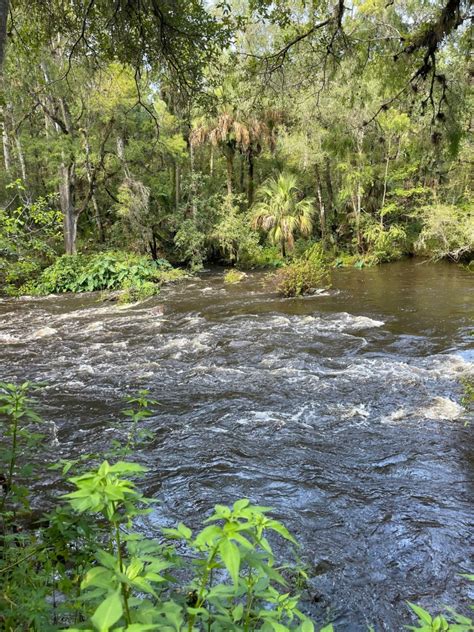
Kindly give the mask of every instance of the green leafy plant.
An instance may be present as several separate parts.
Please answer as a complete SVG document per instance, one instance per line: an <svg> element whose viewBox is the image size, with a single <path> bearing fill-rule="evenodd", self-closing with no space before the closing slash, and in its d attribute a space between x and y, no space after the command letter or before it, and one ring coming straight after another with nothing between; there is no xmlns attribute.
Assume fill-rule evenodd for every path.
<svg viewBox="0 0 474 632"><path fill-rule="evenodd" d="M32 466L29 460L25 463L19 463L20 457L29 456L34 447L38 446L44 436L35 432L29 427L32 421L35 425L43 421L32 408L33 400L28 394L34 386L28 382L19 385L8 383L0 383L0 418L4 419L3 430L4 441L0 454L0 461L4 466L2 485L3 493L0 502L0 513L3 513L8 503L13 505L13 512L16 505L28 506L28 488L20 484L20 478L31 476Z"/></svg>
<svg viewBox="0 0 474 632"><path fill-rule="evenodd" d="M409 607L418 617L416 626L406 626L406 628L415 632L470 632L474 631L474 621L471 619L458 614L449 608L449 615L446 617L440 614L434 617L418 605L408 602Z"/></svg>
<svg viewBox="0 0 474 632"><path fill-rule="evenodd" d="M90 255L65 255L57 259L54 264L44 271L36 284L35 291L40 294L95 291L104 290L125 290L131 300L137 298L145 298L158 292L161 284L170 280L176 280L185 275L180 271L174 270L166 260L160 259L155 261L145 256L136 255L117 251L112 251Z"/></svg>
<svg viewBox="0 0 474 632"><path fill-rule="evenodd" d="M362 224L362 236L367 245L369 250L369 254L373 259L373 263L382 263L387 262L401 258L407 251L407 234L405 228L400 224L394 223L389 226L385 226L372 218L364 216Z"/></svg>
<svg viewBox="0 0 474 632"><path fill-rule="evenodd" d="M292 250L296 232L306 237L310 235L313 227L313 217L315 213L315 208L312 200L308 198L300 199L295 175L287 173L281 173L277 179L269 179L257 192L258 201L254 208L253 227L268 234L271 243L280 246L282 256L285 257L287 252Z"/></svg>
<svg viewBox="0 0 474 632"><path fill-rule="evenodd" d="M464 205L458 206L443 204L435 204L423 207L415 214L422 220L422 228L415 245L416 252L423 255L432 257L436 259L447 258L457 261L471 258L474 251L474 224L472 199Z"/></svg>
<svg viewBox="0 0 474 632"><path fill-rule="evenodd" d="M113 442L114 448L113 453L125 456L136 450L140 447L149 439L154 435L147 429L140 427L140 423L153 415L153 411L152 407L158 404L156 400L149 397L150 392L146 389L141 389L135 394L126 398L125 401L129 406L122 410L122 414L129 420L130 426L127 430L127 439L125 445L120 441Z"/></svg>
<svg viewBox="0 0 474 632"><path fill-rule="evenodd" d="M307 293L318 288L326 288L330 286L328 269L314 264L309 260L300 259L296 260L280 269L273 277L273 281L276 287L278 293L285 297L296 297Z"/></svg>
<svg viewBox="0 0 474 632"><path fill-rule="evenodd" d="M268 516L269 508L253 506L248 500L239 500L230 508L219 504L207 521L208 525L194 536L191 530L181 523L174 529L164 529L164 535L171 540L183 540L192 557L192 567L163 546L148 540L129 530L135 517L147 512L150 501L138 492L134 483L123 476L143 474L146 470L137 464L121 462L111 465L105 460L98 469L68 480L77 488L65 496L75 512L102 516L109 526L105 547L96 552L97 563L85 574L82 584L84 610L89 612L90 630L118 630L123 628L173 630L259 630L263 632L292 630L311 632L315 627L298 607L298 596L292 595L275 561L275 557L267 535L272 532L295 544L294 538L281 523ZM193 575L184 594L177 590L168 572L173 566Z"/></svg>
<svg viewBox="0 0 474 632"><path fill-rule="evenodd" d="M226 272L224 276L224 283L227 284L236 284L242 281L247 275L243 272L235 269L231 269Z"/></svg>

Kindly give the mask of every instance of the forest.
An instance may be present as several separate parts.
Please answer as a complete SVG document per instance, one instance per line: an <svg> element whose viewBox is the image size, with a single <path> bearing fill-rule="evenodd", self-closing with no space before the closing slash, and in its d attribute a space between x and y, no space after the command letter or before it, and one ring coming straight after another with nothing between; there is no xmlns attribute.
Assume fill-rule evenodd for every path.
<svg viewBox="0 0 474 632"><path fill-rule="evenodd" d="M313 582L337 572L337 562L306 559L311 540L303 509L296 517L286 493L263 496L245 479L245 457L234 459L249 437L240 435L242 416L251 415L263 446L251 463L264 463L270 432L259 435L258 425L273 404L280 432L300 403L305 416L314 391L340 421L367 423L377 406L382 410L376 444L380 467L399 467L386 452L387 435L403 454L400 432L406 432L415 450L425 442L419 426L395 433L398 418L427 420L433 429L433 463L448 450L450 468L462 467L441 420L453 421L459 455L467 446L474 391L470 363L474 237L474 111L473 12L467 0L0 0L0 350L0 516L0 627L8 632L61 630L121 631L322 631L403 630L466 632L474 630L465 585L474 580L464 526L469 522L464 491L450 491L450 481L467 475L450 470L419 477L427 482L446 475L446 499L440 505L466 514L448 514L443 587L400 590L393 597L396 614L370 606L358 592L341 593ZM197 499L192 511L173 509L173 495L165 518L156 518L153 455L181 454L181 439L157 445L162 415L172 430L177 419L203 420L207 401L214 426L240 439L229 448L233 482ZM436 583L434 535L429 555L413 549L412 567L433 587ZM322 382L351 370L352 354L366 376L329 395ZM205 425L172 469L213 446L216 437ZM162 348L155 358L145 332L159 321ZM421 513L437 501L412 491ZM205 451L201 468L209 474L217 462ZM413 364L401 401L397 390ZM318 429L325 413L308 413ZM183 490L202 474L184 475ZM383 339L384 326L398 318L389 335ZM202 365L215 382L201 382ZM186 493L179 493L176 507L186 507ZM318 354L329 362L323 368L315 364ZM84 446L79 432L94 433ZM244 404L258 383L261 393ZM296 460L306 458L303 439ZM421 521L429 530L436 516ZM422 451L406 460L425 460Z"/></svg>
<svg viewBox="0 0 474 632"><path fill-rule="evenodd" d="M279 266L317 243L334 265L372 265L414 255L468 262L473 252L472 183L472 34L467 4L451 1L445 7L415 2L400 7L373 0L351 6L297 3L219 4L208 10L194 2L184 3L177 13L156 3L118 2L116 8L105 2L31 3L11 2L3 75L0 264L4 292L27 294L59 256L124 251L196 270L211 262L250 268Z"/></svg>

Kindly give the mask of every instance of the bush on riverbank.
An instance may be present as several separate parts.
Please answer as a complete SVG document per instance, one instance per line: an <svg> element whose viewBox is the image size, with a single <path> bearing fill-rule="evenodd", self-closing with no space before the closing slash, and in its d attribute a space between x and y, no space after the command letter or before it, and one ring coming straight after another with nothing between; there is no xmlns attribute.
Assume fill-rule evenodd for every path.
<svg viewBox="0 0 474 632"><path fill-rule="evenodd" d="M89 255L64 255L43 271L38 280L20 288L19 292L40 295L69 292L85 292L105 290L124 290L134 296L149 296L159 291L159 287L164 283L174 281L185 276L184 272L174 268L164 259L155 261L145 256L117 251L111 251Z"/></svg>
<svg viewBox="0 0 474 632"><path fill-rule="evenodd" d="M415 244L415 249L418 254L436 259L446 258L455 261L469 260L474 254L474 220L473 201L461 207L444 204L426 206L420 209L419 214L422 219L423 226Z"/></svg>

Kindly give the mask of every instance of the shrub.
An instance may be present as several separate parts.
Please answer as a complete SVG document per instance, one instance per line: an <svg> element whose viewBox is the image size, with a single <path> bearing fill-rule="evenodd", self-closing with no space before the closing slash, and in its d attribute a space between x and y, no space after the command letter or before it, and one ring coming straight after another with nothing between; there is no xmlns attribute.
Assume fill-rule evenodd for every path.
<svg viewBox="0 0 474 632"><path fill-rule="evenodd" d="M144 256L120 252L105 252L87 256L83 255L65 255L57 259L54 264L44 270L35 287L35 292L41 294L125 289L130 290L143 291L149 296L153 285L158 290L159 284L165 280L167 275L172 269L171 265L164 259L155 261Z"/></svg>
<svg viewBox="0 0 474 632"><path fill-rule="evenodd" d="M366 217L363 224L362 235L368 247L370 256L372 257L373 263L380 263L392 261L403 257L407 252L407 234L405 229L401 224L395 223L387 227L383 226L375 219Z"/></svg>
<svg viewBox="0 0 474 632"><path fill-rule="evenodd" d="M326 266L318 266L308 260L301 259L295 261L279 270L274 276L278 293L285 297L292 297L306 294L319 287L330 287L329 274Z"/></svg>
<svg viewBox="0 0 474 632"><path fill-rule="evenodd" d="M253 250L243 253L239 262L239 266L248 269L254 269L277 268L283 266L285 262L278 247L272 246L263 247L259 246Z"/></svg>
<svg viewBox="0 0 474 632"><path fill-rule="evenodd" d="M467 258L474 253L474 223L473 208L472 203L462 207L440 204L423 207L419 212L423 225L414 249L420 254L432 257L436 259L447 258L457 261Z"/></svg>
<svg viewBox="0 0 474 632"><path fill-rule="evenodd" d="M232 270L227 271L225 275L224 276L224 283L227 284L234 284L238 283L244 279L247 275L243 272L235 269L230 269Z"/></svg>
<svg viewBox="0 0 474 632"><path fill-rule="evenodd" d="M258 251L258 234L251 228L250 219L247 213L241 211L239 205L241 196L234 195L230 200L227 195L219 207L220 220L215 226L210 236L211 243L218 252L221 260L230 263L238 263L247 256L251 256Z"/></svg>
<svg viewBox="0 0 474 632"><path fill-rule="evenodd" d="M54 260L61 241L61 226L62 214L56 209L57 201L57 195L49 195L31 200L19 179L6 187L7 191L11 190L13 198L5 208L0 208L0 288L8 294L15 295L18 287L37 277L41 270Z"/></svg>
<svg viewBox="0 0 474 632"><path fill-rule="evenodd" d="M187 219L182 222L179 229L174 236L174 243L176 247L176 252L178 260L188 265L191 270L196 271L202 269L207 253L205 233L198 229L195 221L191 219Z"/></svg>

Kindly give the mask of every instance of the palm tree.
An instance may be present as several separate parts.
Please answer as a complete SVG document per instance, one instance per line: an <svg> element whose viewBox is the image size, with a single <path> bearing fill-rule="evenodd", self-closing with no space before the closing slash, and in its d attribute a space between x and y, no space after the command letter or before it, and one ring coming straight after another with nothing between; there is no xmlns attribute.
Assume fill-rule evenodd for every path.
<svg viewBox="0 0 474 632"><path fill-rule="evenodd" d="M259 155L264 144L274 151L278 126L283 121L283 113L276 109L269 109L263 110L257 115L235 105L238 90L230 81L226 81L222 86L216 89L216 95L219 100L215 117L200 117L195 120L190 135L190 142L191 148L208 144L211 148L211 173L213 163L214 149L218 147L222 150L226 160L226 179L228 196L232 195L233 189L233 166L236 153L240 152L247 165L248 170L247 185L247 195L249 208L253 204L254 188L254 158Z"/></svg>
<svg viewBox="0 0 474 632"><path fill-rule="evenodd" d="M311 234L313 226L313 217L316 210L313 204L313 200L309 198L299 199L300 195L295 175L287 173L281 173L277 179L272 178L266 181L260 188L257 194L258 201L254 208L254 214L252 222L252 227L265 231L268 235L271 242L280 245L282 256L286 257L286 251L292 249L294 245L294 237L297 232L306 237Z"/></svg>
<svg viewBox="0 0 474 632"><path fill-rule="evenodd" d="M265 125L257 120L246 121L232 107L227 107L214 118L208 119L202 118L197 120L190 136L190 142L193 147L210 143L212 152L215 147L220 147L226 159L226 179L228 196L232 195L233 187L233 166L235 155L238 149L244 155L252 155L257 152L254 148L265 135L267 130ZM251 181L249 197L251 198L253 191L253 180ZM253 177L253 162L250 169Z"/></svg>

